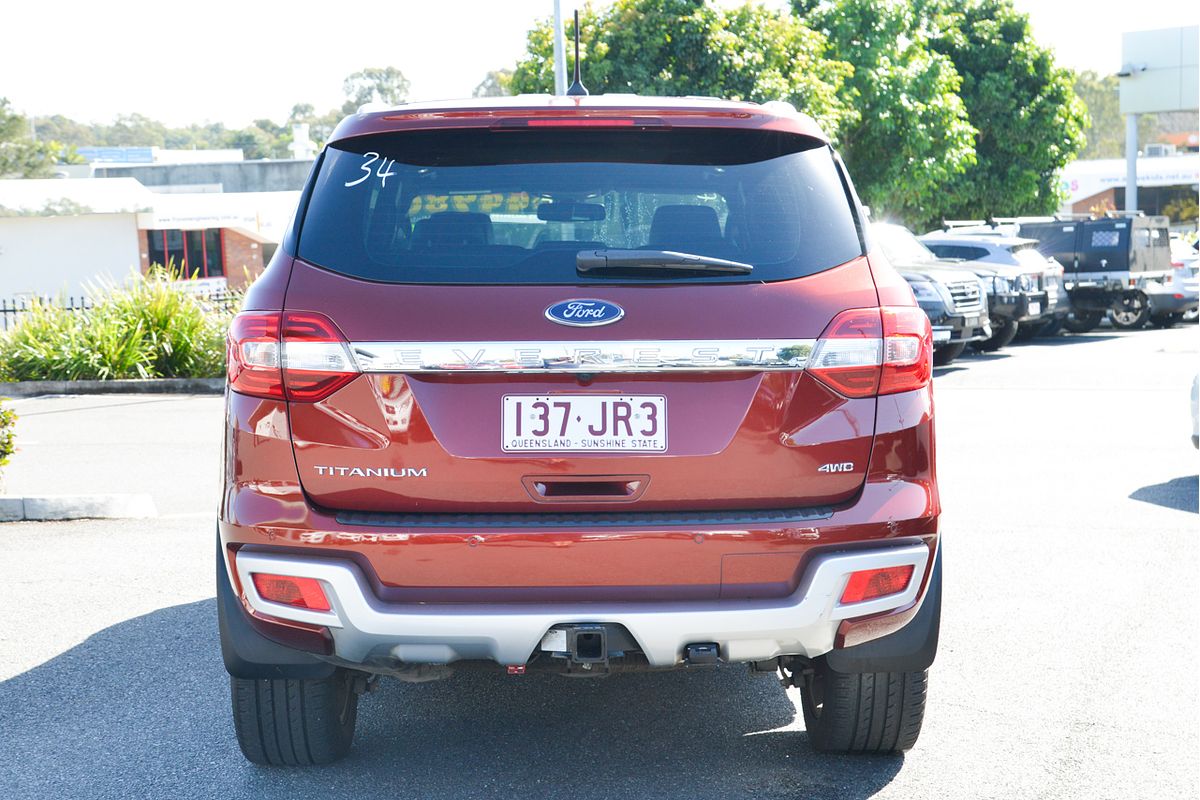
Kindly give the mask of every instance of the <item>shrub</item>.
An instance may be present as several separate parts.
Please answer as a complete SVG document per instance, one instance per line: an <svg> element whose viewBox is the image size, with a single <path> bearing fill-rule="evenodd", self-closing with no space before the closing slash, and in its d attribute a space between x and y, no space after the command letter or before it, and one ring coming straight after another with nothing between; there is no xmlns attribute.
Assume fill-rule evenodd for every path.
<svg viewBox="0 0 1200 800"><path fill-rule="evenodd" d="M72 311L44 301L34 301L15 328L0 337L0 379L13 381L34 380L99 380L164 377L220 377L224 367L224 338L235 301L218 307L184 289L173 269L154 266L146 277L139 276L126 287L102 286L88 290L94 307L83 311Z"/></svg>
<svg viewBox="0 0 1200 800"><path fill-rule="evenodd" d="M2 470L8 463L15 450L15 427L17 416L12 410L4 406L4 399L0 397L0 481L2 481Z"/></svg>

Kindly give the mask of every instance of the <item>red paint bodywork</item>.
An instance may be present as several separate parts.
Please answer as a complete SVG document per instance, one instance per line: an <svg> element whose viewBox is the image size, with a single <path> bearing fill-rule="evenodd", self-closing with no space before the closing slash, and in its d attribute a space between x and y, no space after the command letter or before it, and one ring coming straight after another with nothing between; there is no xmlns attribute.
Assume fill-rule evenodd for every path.
<svg viewBox="0 0 1200 800"><path fill-rule="evenodd" d="M595 376L363 375L318 404L291 404L228 393L220 532L226 546L272 548L354 559L385 602L708 601L781 597L793 592L814 553L922 540L935 550L940 506L935 475L932 387L878 398L846 400L806 373L747 373ZM247 296L246 309L318 311L331 317L351 341L402 341L817 338L836 314L848 308L915 304L906 282L876 254L809 277L771 283L650 286L428 286L367 283L302 263L281 251ZM528 392L665 394L672 433L668 453L659 455L521 455L501 453L498 420L501 395ZM632 99L512 99L507 105L473 108L428 106L346 119L333 139L401 129L492 125L502 120L569 115L655 116L668 125L762 127L824 138L807 117L770 114L758 106L688 100L650 107ZM802 523L607 527L449 528L355 525L338 522L337 511L568 514L574 512L766 509L832 505L829 516ZM529 490L531 476L647 476L635 499L542 503ZM619 303L627 313L619 325L577 330L555 325L542 317L546 306L578 293ZM424 467L429 478L399 482L317 475L316 465ZM881 636L905 624L911 609L841 626L839 646ZM817 465L847 461L856 465L850 473L818 474Z"/></svg>

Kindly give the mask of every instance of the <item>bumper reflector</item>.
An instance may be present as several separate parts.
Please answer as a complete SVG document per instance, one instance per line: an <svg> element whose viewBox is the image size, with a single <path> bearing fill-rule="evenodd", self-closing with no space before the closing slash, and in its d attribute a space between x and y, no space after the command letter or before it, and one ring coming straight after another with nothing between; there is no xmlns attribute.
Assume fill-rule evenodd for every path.
<svg viewBox="0 0 1200 800"><path fill-rule="evenodd" d="M907 588L914 572L913 564L860 571L851 574L839 602L844 605L859 602L902 592Z"/></svg>
<svg viewBox="0 0 1200 800"><path fill-rule="evenodd" d="M254 573L252 577L256 590L263 599L272 602L317 611L330 611L331 607L319 581L313 578Z"/></svg>

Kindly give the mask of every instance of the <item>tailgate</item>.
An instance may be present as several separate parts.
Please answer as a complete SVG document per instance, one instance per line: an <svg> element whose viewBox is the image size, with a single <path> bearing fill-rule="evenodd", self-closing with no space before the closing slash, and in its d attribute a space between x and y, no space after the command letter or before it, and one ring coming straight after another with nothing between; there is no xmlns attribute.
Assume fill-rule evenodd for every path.
<svg viewBox="0 0 1200 800"><path fill-rule="evenodd" d="M287 310L318 310L333 320L351 343L364 373L321 402L289 404L293 445L302 484L311 501L326 508L378 512L558 512L784 508L835 503L854 496L864 480L874 429L875 398L847 400L783 359L800 359L839 310L878 304L865 260L861 259L812 276L770 283L651 286L450 286L384 285L348 278L296 262L286 298ZM624 309L620 324L574 329L546 319L546 308L574 297L596 298Z"/></svg>

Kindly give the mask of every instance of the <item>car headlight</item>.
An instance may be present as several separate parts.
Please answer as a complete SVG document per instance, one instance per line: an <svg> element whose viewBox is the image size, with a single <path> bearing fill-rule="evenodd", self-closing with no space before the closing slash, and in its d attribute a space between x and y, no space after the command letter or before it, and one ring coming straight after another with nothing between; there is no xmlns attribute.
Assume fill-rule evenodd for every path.
<svg viewBox="0 0 1200 800"><path fill-rule="evenodd" d="M986 280L982 277L977 276L978 280L980 295L982 298L993 293L992 284L990 281Z"/></svg>
<svg viewBox="0 0 1200 800"><path fill-rule="evenodd" d="M1015 290L1015 285L1013 280L1003 276L996 275L991 277L995 293L1004 294L1012 294Z"/></svg>
<svg viewBox="0 0 1200 800"><path fill-rule="evenodd" d="M918 281L916 282L911 282L910 286L915 296L918 301L944 302L944 299L931 281Z"/></svg>
<svg viewBox="0 0 1200 800"><path fill-rule="evenodd" d="M1036 275L1026 274L1018 275L1017 282L1017 286L1020 291L1025 292L1032 292L1037 290L1038 281Z"/></svg>

